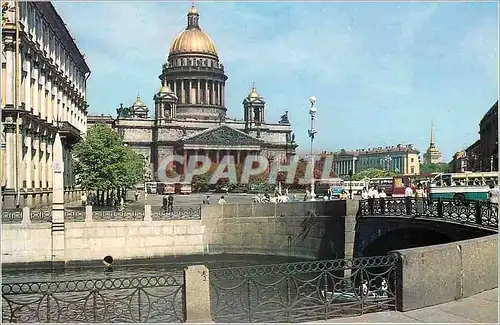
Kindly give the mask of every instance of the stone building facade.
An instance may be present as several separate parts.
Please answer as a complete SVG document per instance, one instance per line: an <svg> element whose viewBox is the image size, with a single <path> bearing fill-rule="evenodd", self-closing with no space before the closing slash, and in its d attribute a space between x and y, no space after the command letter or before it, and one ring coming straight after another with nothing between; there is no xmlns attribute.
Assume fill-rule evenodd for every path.
<svg viewBox="0 0 500 325"><path fill-rule="evenodd" d="M2 200L4 207L44 205L51 202L53 165L52 160L52 147L55 136L58 131L63 140L64 181L66 200L76 199L79 195L71 165L71 147L86 131L87 104L86 99L86 81L90 74L90 70L63 21L50 2L22 2L8 1L2 3L3 10L2 37L2 92L1 96L2 122L2 152L4 156L2 167Z"/></svg>
<svg viewBox="0 0 500 325"><path fill-rule="evenodd" d="M365 169L373 168L377 169L386 170L400 174L410 174L415 175L420 173L420 161L418 156L419 152L411 144L407 145L399 145L393 146L351 150L342 150L338 152L322 153L321 157L333 157L332 169L335 175L342 177L348 175L351 170L355 173Z"/></svg>
<svg viewBox="0 0 500 325"><path fill-rule="evenodd" d="M480 121L480 127L479 131L480 137L480 156L482 171L498 171L498 100L488 111Z"/></svg>
<svg viewBox="0 0 500 325"><path fill-rule="evenodd" d="M143 156L149 164L152 178L158 180L158 173L165 172L159 169L164 158L173 154L182 155L186 158L195 155L209 155L215 163L224 155L229 154L233 155L236 162L243 162L247 154L259 154L284 161L295 154L296 145L287 111L278 123L266 123L265 118L266 101L257 93L255 85L243 100L244 120L228 119L225 95L226 75L214 43L208 35L201 30L199 23L199 13L193 5L188 11L186 29L177 36L170 47L168 58L161 71L159 89L153 97L155 105L152 113L138 96L133 105L126 107L122 105L117 110L117 117L88 115L88 124L104 123L113 126L123 137L125 143Z"/></svg>

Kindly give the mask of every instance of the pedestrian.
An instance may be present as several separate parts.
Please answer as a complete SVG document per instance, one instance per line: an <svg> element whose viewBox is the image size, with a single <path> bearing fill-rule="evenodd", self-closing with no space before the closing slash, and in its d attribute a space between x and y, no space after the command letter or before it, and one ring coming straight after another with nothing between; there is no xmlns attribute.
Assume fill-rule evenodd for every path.
<svg viewBox="0 0 500 325"><path fill-rule="evenodd" d="M87 198L85 192L82 192L81 197L81 202L82 206L85 206L87 202Z"/></svg>
<svg viewBox="0 0 500 325"><path fill-rule="evenodd" d="M423 209L424 191L421 183L419 183L415 192L416 212L417 215L423 215Z"/></svg>
<svg viewBox="0 0 500 325"><path fill-rule="evenodd" d="M136 190L135 193L135 201L138 201L140 194L138 190Z"/></svg>
<svg viewBox="0 0 500 325"><path fill-rule="evenodd" d="M205 204L209 205L210 203L210 197L211 196L207 195L205 200L203 200L203 204Z"/></svg>
<svg viewBox="0 0 500 325"><path fill-rule="evenodd" d="M368 198L368 192L366 188L367 187L363 187L361 194L361 199L363 200L367 200Z"/></svg>
<svg viewBox="0 0 500 325"><path fill-rule="evenodd" d="M167 212L168 204L168 200L167 196L163 196L162 202L162 206L164 211Z"/></svg>
<svg viewBox="0 0 500 325"><path fill-rule="evenodd" d="M169 213L173 213L173 208L174 198L172 194L169 194L168 199L168 203L167 212Z"/></svg>
<svg viewBox="0 0 500 325"><path fill-rule="evenodd" d="M370 215L374 215L374 212L375 190L373 186L368 190L368 203L370 211Z"/></svg>
<svg viewBox="0 0 500 325"><path fill-rule="evenodd" d="M494 184L493 182L489 184L488 198L490 203L497 204L499 203L499 189L494 187L496 186Z"/></svg>
<svg viewBox="0 0 500 325"><path fill-rule="evenodd" d="M385 213L385 199L388 197L383 189L378 189L378 193L380 205L381 213L383 216Z"/></svg>
<svg viewBox="0 0 500 325"><path fill-rule="evenodd" d="M410 185L410 183L407 183L405 190L405 199L406 215L411 215L411 202L413 195L413 191Z"/></svg>
<svg viewBox="0 0 500 325"><path fill-rule="evenodd" d="M221 205L227 204L226 203L226 202L224 198L224 196L220 196L222 197L218 200L218 204Z"/></svg>

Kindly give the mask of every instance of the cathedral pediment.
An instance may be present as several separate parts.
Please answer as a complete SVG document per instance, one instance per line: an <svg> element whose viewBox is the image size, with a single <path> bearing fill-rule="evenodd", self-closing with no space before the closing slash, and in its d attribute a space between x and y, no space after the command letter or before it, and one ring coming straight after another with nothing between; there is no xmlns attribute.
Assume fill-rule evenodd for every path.
<svg viewBox="0 0 500 325"><path fill-rule="evenodd" d="M243 132L229 127L224 125L218 127L206 130L185 138L181 140L182 143L187 144L218 146L234 147L235 146L261 146L264 142L249 135Z"/></svg>

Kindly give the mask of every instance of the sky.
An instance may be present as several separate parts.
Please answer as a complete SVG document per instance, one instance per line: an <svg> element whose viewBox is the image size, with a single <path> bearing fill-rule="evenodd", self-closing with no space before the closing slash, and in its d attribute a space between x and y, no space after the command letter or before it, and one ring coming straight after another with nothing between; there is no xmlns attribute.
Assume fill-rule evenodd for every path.
<svg viewBox="0 0 500 325"><path fill-rule="evenodd" d="M310 96L315 96L317 109L315 151L331 151L405 144L412 144L423 153L429 145L430 125L434 120L436 145L441 150L445 161L449 161L455 152L464 149L478 139L479 121L498 98L498 2L467 2L197 2L201 27L214 41L229 79L226 84L226 103L229 117L243 118L242 102L254 82L259 93L266 102L266 121L276 123L287 109L301 153L309 151ZM53 2L85 57L92 71L87 88L90 114L115 114L119 104L132 105L138 93L153 113L153 97L160 87L159 75L172 41L187 25L187 12L192 2L58 2Z"/></svg>

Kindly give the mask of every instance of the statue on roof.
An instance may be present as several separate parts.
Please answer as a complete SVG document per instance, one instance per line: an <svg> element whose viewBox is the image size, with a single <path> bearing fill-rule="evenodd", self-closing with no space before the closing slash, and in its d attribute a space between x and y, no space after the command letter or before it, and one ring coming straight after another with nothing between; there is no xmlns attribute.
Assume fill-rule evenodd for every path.
<svg viewBox="0 0 500 325"><path fill-rule="evenodd" d="M290 124L290 122L288 116L288 111L286 111L284 115L281 116L280 121L278 121L278 124Z"/></svg>
<svg viewBox="0 0 500 325"><path fill-rule="evenodd" d="M132 112L130 107L123 107L123 103L120 103L120 107L116 109L118 117L119 118L126 118L130 117Z"/></svg>

